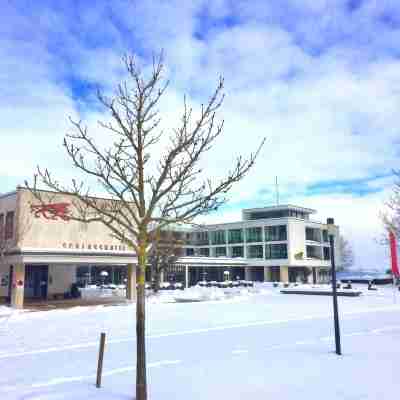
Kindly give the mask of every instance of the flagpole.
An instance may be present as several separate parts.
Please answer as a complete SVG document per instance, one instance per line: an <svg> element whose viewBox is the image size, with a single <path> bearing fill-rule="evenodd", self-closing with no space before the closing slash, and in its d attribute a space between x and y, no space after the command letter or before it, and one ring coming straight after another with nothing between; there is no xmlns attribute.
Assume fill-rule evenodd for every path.
<svg viewBox="0 0 400 400"><path fill-rule="evenodd" d="M396 290L395 281L400 274L399 275L399 270L397 254L397 239L393 229L389 229L389 242L390 248L391 264L392 276L393 296L393 300L395 305L396 303L396 296L395 292Z"/></svg>
<svg viewBox="0 0 400 400"><path fill-rule="evenodd" d="M392 284L393 296L393 300L394 304L396 304L396 300L395 287L395 277L392 271Z"/></svg>

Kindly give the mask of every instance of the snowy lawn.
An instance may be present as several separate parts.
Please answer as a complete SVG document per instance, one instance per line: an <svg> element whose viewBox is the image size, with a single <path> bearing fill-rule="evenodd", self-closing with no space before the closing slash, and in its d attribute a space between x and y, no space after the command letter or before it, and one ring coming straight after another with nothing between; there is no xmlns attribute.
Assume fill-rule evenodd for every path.
<svg viewBox="0 0 400 400"><path fill-rule="evenodd" d="M259 285L248 291L209 289L164 293L148 299L147 339L149 394L151 399L244 399L379 399L397 396L400 386L396 367L400 361L400 292L395 305L391 288L378 288L378 292L367 292L362 285L363 295L357 298L339 298L341 321L343 356L338 358L334 353L331 297L319 296L285 295L269 285ZM0 307L0 399L133 399L135 374L135 307L131 304L116 306L78 307L66 310L10 313L6 307ZM99 336L102 331L108 333L104 364L103 387L99 390L94 387ZM200 298L208 301L173 303L174 296Z"/></svg>

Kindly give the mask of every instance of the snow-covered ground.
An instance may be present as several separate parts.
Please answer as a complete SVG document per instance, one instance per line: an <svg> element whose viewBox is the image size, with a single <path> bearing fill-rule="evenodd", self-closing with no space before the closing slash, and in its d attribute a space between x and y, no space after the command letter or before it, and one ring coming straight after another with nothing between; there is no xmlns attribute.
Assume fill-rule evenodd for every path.
<svg viewBox="0 0 400 400"><path fill-rule="evenodd" d="M391 288L378 288L377 292L364 292L362 296L355 298L339 298L343 356L334 355L332 309L332 297L320 296L284 295L270 285L259 285L253 289L239 291L220 289L200 290L184 291L178 296L190 298L196 295L210 301L188 302L171 302L174 292L149 299L147 309L147 324L148 378L150 399L269 399L382 399L394 397L399 393L400 381L397 366L400 360L400 292L395 304ZM72 308L39 312L9 313L9 309L0 306L0 399L111 399L134 399L135 363L135 308L132 304ZM104 365L103 387L99 390L94 387L99 336L102 331L108 333Z"/></svg>

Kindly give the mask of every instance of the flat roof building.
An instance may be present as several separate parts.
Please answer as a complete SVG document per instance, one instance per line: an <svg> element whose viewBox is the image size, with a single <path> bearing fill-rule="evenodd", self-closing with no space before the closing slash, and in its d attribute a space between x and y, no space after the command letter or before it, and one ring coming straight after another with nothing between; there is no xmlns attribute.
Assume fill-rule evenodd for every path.
<svg viewBox="0 0 400 400"><path fill-rule="evenodd" d="M8 299L14 307L22 307L25 299L63 297L70 291L73 284L83 285L103 281L126 286L126 294L129 299L134 299L136 290L135 269L137 259L133 249L111 237L109 229L99 222L86 224L71 220L68 216L73 206L73 196L53 193L48 204L40 204L27 189L19 188L14 192L0 196L0 298ZM222 280L295 281L302 280L318 282L327 280L330 263L330 254L326 224L310 220L309 216L316 210L290 205L282 205L242 210L242 221L210 225L199 228L187 228L179 231L184 243L175 265L164 272L164 279L172 278L182 282L187 286L194 285L201 280ZM340 261L340 255L336 253L336 259Z"/></svg>
<svg viewBox="0 0 400 400"><path fill-rule="evenodd" d="M242 210L242 221L204 226L193 231L189 235L189 243L186 247L186 255L199 255L216 257L220 256L236 258L241 257L245 259L248 264L245 269L246 273L246 279L269 281L288 281L305 280L315 282L327 281L331 261L327 225L328 224L310 220L310 215L317 212L312 209L291 205L280 205L261 208L246 209ZM335 259L340 263L339 247L335 247ZM339 228L335 225L335 236L339 236Z"/></svg>

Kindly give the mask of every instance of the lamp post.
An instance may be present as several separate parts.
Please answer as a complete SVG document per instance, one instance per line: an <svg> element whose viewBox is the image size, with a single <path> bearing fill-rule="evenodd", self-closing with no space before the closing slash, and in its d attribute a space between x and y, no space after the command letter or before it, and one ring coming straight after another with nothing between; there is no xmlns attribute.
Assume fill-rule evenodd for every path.
<svg viewBox="0 0 400 400"><path fill-rule="evenodd" d="M224 271L223 275L224 273L224 280L227 281L229 280L229 271Z"/></svg>
<svg viewBox="0 0 400 400"><path fill-rule="evenodd" d="M102 285L106 284L105 283L105 281L108 276L109 275L107 271L104 270L100 272L101 279L102 281Z"/></svg>
<svg viewBox="0 0 400 400"><path fill-rule="evenodd" d="M335 234L334 219L332 218L328 218L327 223L330 246L331 264L332 278L333 306L334 322L335 340L336 354L341 355L340 331L339 322L338 309L337 294L336 273L335 258L334 245L335 247L334 238Z"/></svg>

